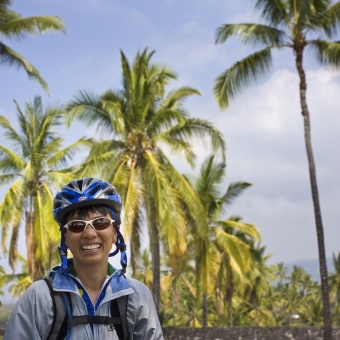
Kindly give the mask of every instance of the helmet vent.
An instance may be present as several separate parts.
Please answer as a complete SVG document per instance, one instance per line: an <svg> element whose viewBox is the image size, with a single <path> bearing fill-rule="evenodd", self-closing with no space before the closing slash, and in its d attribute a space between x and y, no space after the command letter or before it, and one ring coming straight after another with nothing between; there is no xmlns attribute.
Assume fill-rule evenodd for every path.
<svg viewBox="0 0 340 340"><path fill-rule="evenodd" d="M74 199L74 195L70 194L66 192L64 192L63 195L64 198L72 200Z"/></svg>
<svg viewBox="0 0 340 340"><path fill-rule="evenodd" d="M79 189L82 191L83 182L82 178L81 180L77 180L76 182Z"/></svg>
<svg viewBox="0 0 340 340"><path fill-rule="evenodd" d="M99 185L97 185L89 191L89 193L92 197L93 196L101 189L101 186Z"/></svg>

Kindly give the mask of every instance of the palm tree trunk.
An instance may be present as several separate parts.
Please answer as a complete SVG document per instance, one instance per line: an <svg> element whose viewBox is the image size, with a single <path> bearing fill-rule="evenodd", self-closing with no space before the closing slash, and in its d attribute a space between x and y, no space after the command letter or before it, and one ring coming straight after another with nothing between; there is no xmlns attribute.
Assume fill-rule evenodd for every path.
<svg viewBox="0 0 340 340"><path fill-rule="evenodd" d="M310 114L307 106L306 95L307 86L305 74L303 67L303 47L299 50L296 50L296 67L299 75L300 85L300 101L304 125L305 144L309 167L309 171L315 219L319 254L319 259L321 282L323 306L324 330L324 339L328 340L332 340L332 327L330 307L329 297L328 278L325 250L324 236L321 212L316 174L316 171L311 140L311 135Z"/></svg>
<svg viewBox="0 0 340 340"><path fill-rule="evenodd" d="M232 269L230 263L230 255L228 254L226 254L227 274L227 281L226 294L226 298L228 303L229 321L229 327L233 327L233 322L232 305L232 301L234 289L233 274Z"/></svg>
<svg viewBox="0 0 340 340"><path fill-rule="evenodd" d="M30 211L26 213L26 225L25 232L26 236L27 254L27 258L28 274L30 278L34 281L35 263L34 254L33 233L33 215L32 211Z"/></svg>
<svg viewBox="0 0 340 340"><path fill-rule="evenodd" d="M153 282L152 291L157 313L159 312L160 285L160 256L159 239L159 235L158 226L153 217L152 219L150 228L151 230L151 235L150 242L152 258L153 278Z"/></svg>
<svg viewBox="0 0 340 340"><path fill-rule="evenodd" d="M150 229L151 233L150 238L150 244L152 256L153 278L153 297L157 313L159 312L160 289L160 259L159 232L157 224L155 220L154 215L150 220Z"/></svg>
<svg viewBox="0 0 340 340"><path fill-rule="evenodd" d="M205 291L203 293L203 340L207 339L206 338L207 322L208 310L207 295Z"/></svg>
<svg viewBox="0 0 340 340"><path fill-rule="evenodd" d="M135 225L135 221L132 225L132 227L130 239L130 266L132 270L132 277L136 277L135 276L137 272L137 263L136 254L138 254L138 247L140 246L138 237L137 235L138 231L136 231Z"/></svg>
<svg viewBox="0 0 340 340"><path fill-rule="evenodd" d="M153 196L153 192L148 183L149 183L147 179L144 180L147 195L146 200L148 205L146 209L148 224L150 239L150 245L152 261L153 275L153 288L152 290L153 298L157 313L159 313L160 293L160 241L159 230L155 213L156 212L155 201Z"/></svg>
<svg viewBox="0 0 340 340"><path fill-rule="evenodd" d="M9 261L11 268L13 272L13 274L16 270L18 254L18 243L19 231L20 223L15 223L13 226L13 230L12 235L10 249Z"/></svg>

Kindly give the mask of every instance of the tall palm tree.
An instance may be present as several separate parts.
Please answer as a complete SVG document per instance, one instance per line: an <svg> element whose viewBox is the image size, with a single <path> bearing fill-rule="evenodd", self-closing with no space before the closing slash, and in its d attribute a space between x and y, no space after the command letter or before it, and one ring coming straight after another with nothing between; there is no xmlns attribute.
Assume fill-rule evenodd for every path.
<svg viewBox="0 0 340 340"><path fill-rule="evenodd" d="M11 146L0 145L0 185L10 185L0 205L0 224L2 228L2 249L4 253L9 253L9 260L11 267L15 272L18 254L19 230L23 221L25 225L25 231L27 251L27 262L28 274L32 281L44 276L46 271L51 265L55 254L56 244L60 236L59 229L52 217L52 194L51 189L53 184L60 185L69 181L72 177L72 168L65 168L67 162L81 146L86 145L86 140L80 140L62 149L62 139L57 132L62 122L63 115L62 106L52 106L44 109L41 98L37 96L32 103L26 103L24 113L15 101L19 126L19 130L15 129L5 117L0 116L0 126L5 130L4 137ZM7 248L8 239L10 239L10 249Z"/></svg>
<svg viewBox="0 0 340 340"><path fill-rule="evenodd" d="M124 225L131 242L131 260L133 271L135 270L135 257L138 252L140 230L145 219L147 221L153 270L153 296L157 311L159 307L160 281L160 242L168 244L168 249L183 251L185 244L183 229L185 225L181 201L184 200L192 213L200 217L201 211L193 190L184 178L173 166L165 151L169 151L181 156L193 166L195 157L190 142L206 141L206 137L211 137L214 150L220 149L224 156L224 139L218 130L207 121L189 117L183 106L183 101L190 96L199 94L198 90L188 87L182 87L166 93L166 88L170 80L175 79L175 74L168 69L151 63L154 51L150 53L146 50L138 52L132 65L128 61L125 54L121 51L122 77L122 89L115 91L110 90L99 96L83 91L68 105L69 119L79 119L91 127L95 126L103 138L94 143L88 161L84 164L83 173L97 173L101 170L101 175L114 183L123 197L124 209Z"/></svg>
<svg viewBox="0 0 340 340"><path fill-rule="evenodd" d="M47 31L64 31L64 22L58 17L45 16L23 17L19 14L9 9L12 3L12 0L0 0L0 36L6 39L19 38L23 37L28 34L34 35L38 33L42 34ZM38 81L44 89L48 92L48 86L44 79L40 75L39 71L22 56L8 46L2 41L0 39L0 63L14 66L25 69L25 70L30 78Z"/></svg>
<svg viewBox="0 0 340 340"><path fill-rule="evenodd" d="M242 239L237 236L233 235L233 231L240 231L244 234L248 235L251 239L259 240L260 236L255 226L244 223L236 219L222 219L227 210L233 202L250 184L245 182L232 183L228 188L225 193L221 194L221 185L225 175L225 162L216 162L214 156L210 156L202 163L200 174L193 184L201 203L205 217L205 226L204 230L198 228L192 227L192 231L195 248L195 260L197 276L197 292L202 291L203 321L204 330L208 325L207 314L207 295L215 286L215 279L218 275L215 269L227 265L228 268L224 271L228 275L223 281L228 287L230 291L233 284L232 273L241 277L249 268L251 257L248 246ZM227 260L227 264L221 263Z"/></svg>
<svg viewBox="0 0 340 340"><path fill-rule="evenodd" d="M233 36L239 36L244 44L262 44L264 48L235 63L215 80L214 89L215 96L221 108L227 107L230 99L234 98L246 86L257 80L270 69L272 62L272 49L290 48L294 54L296 68L300 82L300 98L301 112L303 119L306 151L308 159L309 171L317 234L322 288L322 296L324 308L324 330L326 339L331 339L332 335L327 275L327 269L325 253L324 236L314 158L312 150L310 116L306 98L307 84L303 61L304 53L308 46L313 48L321 64L338 69L340 65L340 42L327 40L333 37L340 19L340 0L334 3L330 0L282 0L278 1L266 0L255 0L255 7L261 11L261 15L266 24L226 24L219 27L216 32L216 42L221 44ZM315 36L324 34L324 40Z"/></svg>

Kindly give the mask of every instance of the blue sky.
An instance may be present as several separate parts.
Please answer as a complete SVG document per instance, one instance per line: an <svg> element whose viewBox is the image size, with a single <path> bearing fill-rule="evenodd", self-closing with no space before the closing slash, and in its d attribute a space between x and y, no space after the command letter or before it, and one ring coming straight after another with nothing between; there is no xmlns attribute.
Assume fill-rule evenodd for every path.
<svg viewBox="0 0 340 340"><path fill-rule="evenodd" d="M135 0L126 1L106 0L14 0L12 9L25 16L42 15L57 15L66 22L66 34L50 33L17 41L4 41L27 58L38 69L50 87L51 97L47 96L38 83L28 80L25 72L8 67L0 69L0 113L14 122L15 112L13 98L22 106L36 95L41 95L45 103L67 101L81 90L89 90L99 94L110 88L115 89L120 88L120 49L132 61L138 50L146 48L156 51L152 61L168 66L178 74L178 81L172 83L173 88L185 85L194 87L202 92L202 96L193 98L186 102L186 107L192 116L207 119L222 131L227 143L227 177L226 186L233 181L247 181L254 184L232 206L229 215L239 215L246 222L255 224L260 230L263 244L272 255L271 263L296 261L302 259L317 258L318 254L313 209L310 191L308 168L304 145L303 124L299 106L298 81L294 68L294 58L290 51L276 53L272 72L235 99L227 110L221 111L213 98L212 91L214 79L234 62L255 51L256 47L244 47L236 38L223 45L214 45L215 31L218 26L225 23L260 22L250 0L227 1L223 0L184 0L145 1ZM340 199L340 162L338 148L340 140L340 117L338 111L338 98L340 91L340 73L319 68L315 63L311 54L306 54L306 66L308 86L307 96L312 122L312 139L316 164L324 226L327 256L340 252L340 211L338 207ZM185 172L196 172L208 151L202 144L196 147L198 158L197 166L193 171L179 159L173 158L176 165ZM70 130L65 129L61 132L68 143L87 133L83 125L77 124Z"/></svg>

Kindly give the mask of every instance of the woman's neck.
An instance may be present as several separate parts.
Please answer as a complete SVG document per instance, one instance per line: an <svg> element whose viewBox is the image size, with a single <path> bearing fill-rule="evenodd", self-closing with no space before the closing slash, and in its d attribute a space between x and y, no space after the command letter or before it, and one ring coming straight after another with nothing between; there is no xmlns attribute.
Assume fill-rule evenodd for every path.
<svg viewBox="0 0 340 340"><path fill-rule="evenodd" d="M89 294L92 301L94 305L96 301L104 283L107 277L108 271L108 263L105 267L103 266L95 266L92 268L88 266L84 267L80 265L74 264L74 269L78 278L79 278L82 284L86 290Z"/></svg>

